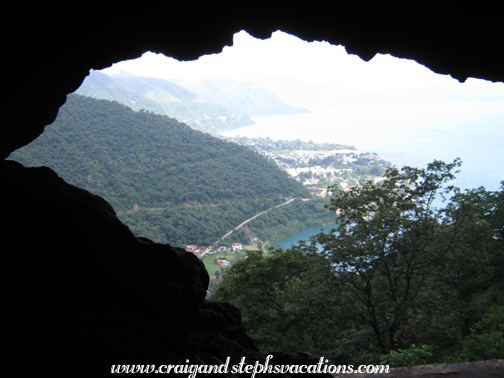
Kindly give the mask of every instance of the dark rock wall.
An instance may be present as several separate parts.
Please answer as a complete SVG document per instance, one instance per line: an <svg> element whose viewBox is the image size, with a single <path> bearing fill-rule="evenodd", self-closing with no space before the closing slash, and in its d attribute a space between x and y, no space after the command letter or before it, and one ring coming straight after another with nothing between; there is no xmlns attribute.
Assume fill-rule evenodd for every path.
<svg viewBox="0 0 504 378"><path fill-rule="evenodd" d="M29 376L49 370L52 376L102 376L113 363L183 363L187 357L198 362L223 361L227 356L265 359L243 329L238 311L227 304L203 301L209 278L200 261L178 249L134 237L128 228L118 221L112 208L101 198L67 184L48 168L25 168L17 163L2 161L0 165L1 230L0 235L3 276L2 297L3 301L2 343L9 351L4 356L12 376ZM223 46L232 44L233 33L243 29L259 38L268 38L274 30L282 30L309 41L322 40L345 45L348 51L369 60L377 53L388 53L400 57L414 59L439 73L450 74L463 82L468 76L497 81L504 81L504 71L500 60L503 31L500 2L471 2L459 1L402 3L401 7L385 5L381 2L303 2L296 6L288 2L207 2L159 2L155 5L123 2L110 7L106 2L67 3L59 8L45 2L19 2L14 5L4 5L2 11L2 54L4 62L2 88L2 121L0 125L0 156L3 160L14 150L34 140L55 118L68 93L78 88L91 68L100 69L122 60L134 58L149 50L182 60L197 59L200 55L220 52ZM294 357L275 355L283 361L310 361L312 357L305 355Z"/></svg>

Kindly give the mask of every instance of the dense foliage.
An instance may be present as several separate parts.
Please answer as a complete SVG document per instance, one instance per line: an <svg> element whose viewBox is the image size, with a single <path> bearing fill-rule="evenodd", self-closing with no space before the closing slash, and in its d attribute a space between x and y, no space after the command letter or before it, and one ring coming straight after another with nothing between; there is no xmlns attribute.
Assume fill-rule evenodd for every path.
<svg viewBox="0 0 504 378"><path fill-rule="evenodd" d="M327 352L332 349L339 330L336 319L332 320L331 307L326 304L326 300L332 295L331 283L333 279L325 261L315 254L306 254L301 249L295 248L286 252L280 249L272 250L269 257L258 251L247 252L247 257L233 265L225 273L223 282L217 287L213 298L232 301L242 312L243 320L250 335L257 339L262 350L274 350L292 353L307 351L328 357Z"/></svg>
<svg viewBox="0 0 504 378"><path fill-rule="evenodd" d="M242 310L244 321L251 334L258 338L261 348L316 353L339 363L377 363L381 360L407 365L431 356L429 361L466 361L504 357L503 287L504 251L503 238L504 185L500 192L489 192L482 188L464 193L449 184L461 162L455 160L451 165L436 160L425 169L409 168L387 170L387 179L378 185L367 184L345 192L335 187L329 208L338 213L338 227L331 233L317 235L310 243L285 251L275 251L272 258L254 253L230 269L215 294L215 298L232 301ZM438 208L439 197L450 198L444 207Z"/></svg>
<svg viewBox="0 0 504 378"><path fill-rule="evenodd" d="M61 108L57 118L36 141L12 154L11 158L29 166L45 165L51 167L68 182L97 194L109 201L122 219L128 224L137 235L148 236L156 240L182 246L188 244L210 244L245 220L260 212L283 202L282 197L293 196L306 197L310 195L304 187L278 168L274 163L246 148L235 143L225 141L195 130L171 118L143 111L136 112L118 103L76 95L70 95L65 105Z"/></svg>

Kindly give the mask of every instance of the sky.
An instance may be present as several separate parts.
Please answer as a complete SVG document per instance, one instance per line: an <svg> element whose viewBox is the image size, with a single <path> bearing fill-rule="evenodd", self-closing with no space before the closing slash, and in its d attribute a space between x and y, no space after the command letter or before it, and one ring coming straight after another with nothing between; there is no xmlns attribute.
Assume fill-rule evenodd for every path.
<svg viewBox="0 0 504 378"><path fill-rule="evenodd" d="M380 93L392 89L414 89L422 92L426 89L439 88L446 90L454 90L462 84L446 75L435 74L429 69L411 60L401 59L388 55L377 54L371 61L366 62L355 55L347 54L343 45L335 46L324 41L306 42L292 35L279 31L273 33L271 38L263 40L254 38L243 30L234 35L233 46L225 46L221 53L201 56L198 60L181 62L161 54L146 52L138 59L121 62L101 71L113 77L122 71L140 76L155 77L172 80L222 79L265 83L265 78L291 78L297 81L318 85ZM476 88L488 88L496 85L485 81L470 78L463 86L467 89ZM499 89L503 90L504 86L501 82Z"/></svg>
<svg viewBox="0 0 504 378"><path fill-rule="evenodd" d="M274 139L298 139L351 144L362 150L373 150L383 155L398 166L408 165L421 166L435 159L449 161L460 156L467 167L462 187L476 187L480 184L495 191L504 177L498 163L504 159L504 84L470 78L463 84L447 75L436 74L426 67L410 60L379 54L368 62L355 55L348 54L343 46L335 46L323 41L307 42L281 31L274 32L268 40L255 39L243 30L234 35L232 46L225 46L221 53L202 56L198 60L184 62L147 51L138 59L118 63L101 71L111 76L127 73L139 76L163 78L180 84L203 79L244 81L272 91L287 103L312 110L313 114L269 117L255 120L257 125L225 133L229 135L268 136Z"/></svg>

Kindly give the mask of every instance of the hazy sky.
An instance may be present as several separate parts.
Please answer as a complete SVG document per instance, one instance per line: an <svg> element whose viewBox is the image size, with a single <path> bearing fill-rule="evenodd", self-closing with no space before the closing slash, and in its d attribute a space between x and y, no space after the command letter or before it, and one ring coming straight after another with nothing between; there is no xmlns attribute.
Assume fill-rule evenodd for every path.
<svg viewBox="0 0 504 378"><path fill-rule="evenodd" d="M299 139L350 144L362 150L372 150L384 155L399 166L406 165L424 166L435 158L448 161L461 156L465 166L466 187L486 186L496 190L503 177L499 162L504 160L504 84L469 78L464 84L446 75L440 75L413 61L380 54L367 63L354 55L347 54L344 46L335 46L323 41L308 43L294 36L278 31L266 40L257 39L242 31L234 35L233 46L225 46L221 53L203 56L194 61L183 62L147 51L141 58L118 63L102 71L111 76L124 72L141 76L164 78L182 84L187 81L210 79L245 81L272 91L289 104L307 108L315 112L310 115L268 117L256 120L257 124L237 134L249 136L269 136L275 139Z"/></svg>
<svg viewBox="0 0 504 378"><path fill-rule="evenodd" d="M349 55L343 46L335 46L325 42L306 42L294 36L278 31L272 34L271 38L264 40L257 39L242 31L234 35L233 46L226 46L221 53L203 56L194 61L180 62L164 55L147 52L140 58L115 64L101 72L113 76L125 72L141 76L157 77L180 82L205 79L213 79L246 81L274 92L291 105L302 106L312 110L337 108L343 106L346 110L351 105L359 106L358 113L366 113L375 104L402 104L403 111L397 112L404 127L419 127L419 117L440 119L492 112L501 112L504 108L504 84L470 78L463 84L447 75L439 75L412 60L401 59L388 55L376 55L370 62L365 62L355 55ZM405 123L401 114L413 106L417 106L416 115L412 121ZM398 123L388 115L383 121L376 115L376 122L387 122L386 128ZM444 108L438 105L452 103L465 103L455 112L448 106ZM437 104L424 110L419 104Z"/></svg>

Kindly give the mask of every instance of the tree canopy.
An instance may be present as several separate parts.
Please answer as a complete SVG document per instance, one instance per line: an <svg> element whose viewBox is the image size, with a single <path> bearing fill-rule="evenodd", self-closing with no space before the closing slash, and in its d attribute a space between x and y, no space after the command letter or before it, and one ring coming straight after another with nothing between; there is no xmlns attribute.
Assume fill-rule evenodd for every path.
<svg viewBox="0 0 504 378"><path fill-rule="evenodd" d="M12 153L10 157L27 166L49 166L68 182L101 196L113 206L121 220L128 224L136 235L178 246L189 244L209 245L247 219L285 201L281 198L290 196L309 197L310 192L272 162L247 148L192 129L188 126L172 118L143 111L134 111L119 103L71 94L55 120L35 142ZM307 224L305 228L326 222L320 219L320 223ZM309 205L300 204L308 212ZM302 231L302 227L293 232Z"/></svg>
<svg viewBox="0 0 504 378"><path fill-rule="evenodd" d="M449 164L436 160L423 169L408 167L387 169L385 181L375 185L370 182L346 191L330 187L334 194L328 207L337 214L337 227L329 234L319 234L309 243L284 252L274 252L272 257L254 256L235 265L228 273L216 291L216 297L232 301L244 312L244 321L263 348L284 347L295 342L298 350L318 353L339 363L376 363L388 353L411 349L415 353L426 352L414 345L428 344L434 348L434 359L441 361L470 360L481 354L489 358L502 358L504 353L504 330L502 324L503 289L501 277L503 266L502 229L503 192L488 192L483 188L462 193L450 183L462 163L457 159ZM493 352L483 354L481 340L494 340ZM325 334L332 339L325 344L314 337L302 337L304 331L313 335ZM280 306L267 306L271 298L276 298ZM274 331L278 321L287 332ZM281 273L293 265L297 267L288 274ZM303 310L305 303L311 311ZM285 328L281 324L292 324Z"/></svg>

